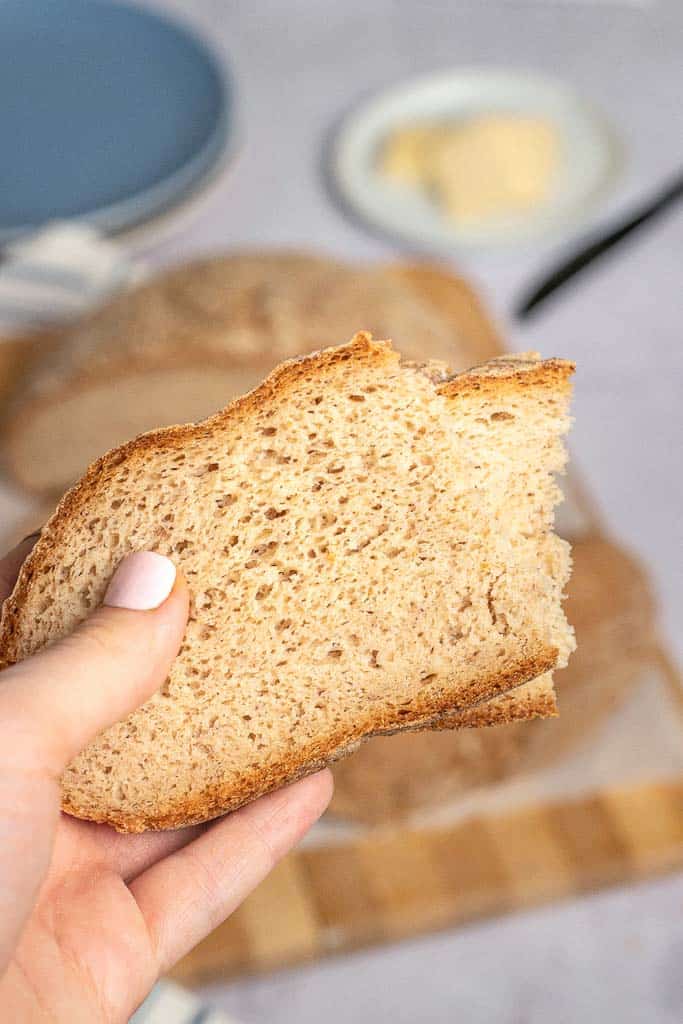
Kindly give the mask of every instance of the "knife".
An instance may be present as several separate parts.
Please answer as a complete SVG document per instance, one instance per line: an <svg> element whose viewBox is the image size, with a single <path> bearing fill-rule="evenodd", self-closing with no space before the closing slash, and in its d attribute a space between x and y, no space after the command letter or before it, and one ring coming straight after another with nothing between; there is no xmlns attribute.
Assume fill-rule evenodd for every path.
<svg viewBox="0 0 683 1024"><path fill-rule="evenodd" d="M515 308L515 315L518 320L525 320L536 314L538 310L549 298L590 265L603 257L629 236L661 215L683 196L683 173L679 173L651 198L623 217L619 218L613 225L592 235L548 274L531 286Z"/></svg>

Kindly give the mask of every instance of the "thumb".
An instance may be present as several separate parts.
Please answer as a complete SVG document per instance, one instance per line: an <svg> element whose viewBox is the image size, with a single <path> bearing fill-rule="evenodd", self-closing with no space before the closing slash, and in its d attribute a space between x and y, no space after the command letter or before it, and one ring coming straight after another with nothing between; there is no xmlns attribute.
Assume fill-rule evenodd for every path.
<svg viewBox="0 0 683 1024"><path fill-rule="evenodd" d="M187 620L189 600L187 586L169 559L150 551L130 554L121 562L108 587L102 606L70 635L0 673L0 718L4 735L6 726L22 738L24 752L35 766L41 765L56 776L102 730L125 717L162 685L181 644Z"/></svg>

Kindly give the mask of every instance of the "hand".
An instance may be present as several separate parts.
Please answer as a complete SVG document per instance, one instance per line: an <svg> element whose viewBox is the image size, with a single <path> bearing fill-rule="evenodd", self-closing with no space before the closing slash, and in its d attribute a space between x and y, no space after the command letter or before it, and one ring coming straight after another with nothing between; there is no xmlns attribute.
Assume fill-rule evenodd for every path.
<svg viewBox="0 0 683 1024"><path fill-rule="evenodd" d="M150 990L156 979L231 913L322 813L331 796L331 776L326 771L268 796L212 824L170 832L123 836L104 825L77 820L60 813L59 776L66 765L95 735L145 701L163 683L181 642L188 614L188 589L167 558L140 552L125 559L114 576L102 606L70 636L0 674L0 1006L6 1021L93 1024L126 1021ZM0 599L5 599L31 543L25 542L0 564Z"/></svg>

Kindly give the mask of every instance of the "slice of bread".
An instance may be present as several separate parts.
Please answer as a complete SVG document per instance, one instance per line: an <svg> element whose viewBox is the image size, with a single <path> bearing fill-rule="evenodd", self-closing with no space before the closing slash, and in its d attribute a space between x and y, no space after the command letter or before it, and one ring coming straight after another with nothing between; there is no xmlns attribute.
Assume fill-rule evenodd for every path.
<svg viewBox="0 0 683 1024"><path fill-rule="evenodd" d="M106 731L71 764L63 776L63 809L126 831L176 827L216 816L341 757L369 735L393 732L479 703L565 663L574 641L559 604L568 571L568 546L552 534L553 507L560 494L551 477L564 466L572 365L561 360L511 359L446 379L442 370L402 365L390 344L360 333L349 344L282 364L255 390L205 422L146 434L97 461L51 517L3 609L0 636L1 664L10 665L71 630L100 600L113 571L126 552L152 548L172 557L188 580L194 598L186 638L164 688L126 720Z"/></svg>

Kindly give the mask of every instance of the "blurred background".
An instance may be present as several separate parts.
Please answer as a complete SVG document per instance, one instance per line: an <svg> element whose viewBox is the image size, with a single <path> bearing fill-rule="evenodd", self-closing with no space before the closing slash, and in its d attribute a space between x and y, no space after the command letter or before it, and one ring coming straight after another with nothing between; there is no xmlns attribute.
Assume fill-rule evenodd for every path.
<svg viewBox="0 0 683 1024"><path fill-rule="evenodd" d="M639 1022L670 1024L683 1020L683 705L677 667L682 656L683 352L681 341L683 6L678 0L461 0L426 2L167 0L127 5L96 0L0 0L0 372L1 430L0 529L6 546L43 522L64 490L95 455L147 428L206 415L255 383L280 359L371 329L414 357L444 358L459 370L509 348L577 361L571 470L560 525L576 549L567 607L580 647L558 681L560 720L373 741L337 769L337 792L329 816L248 903L179 967L175 979L244 1024L362 1021Z"/></svg>

